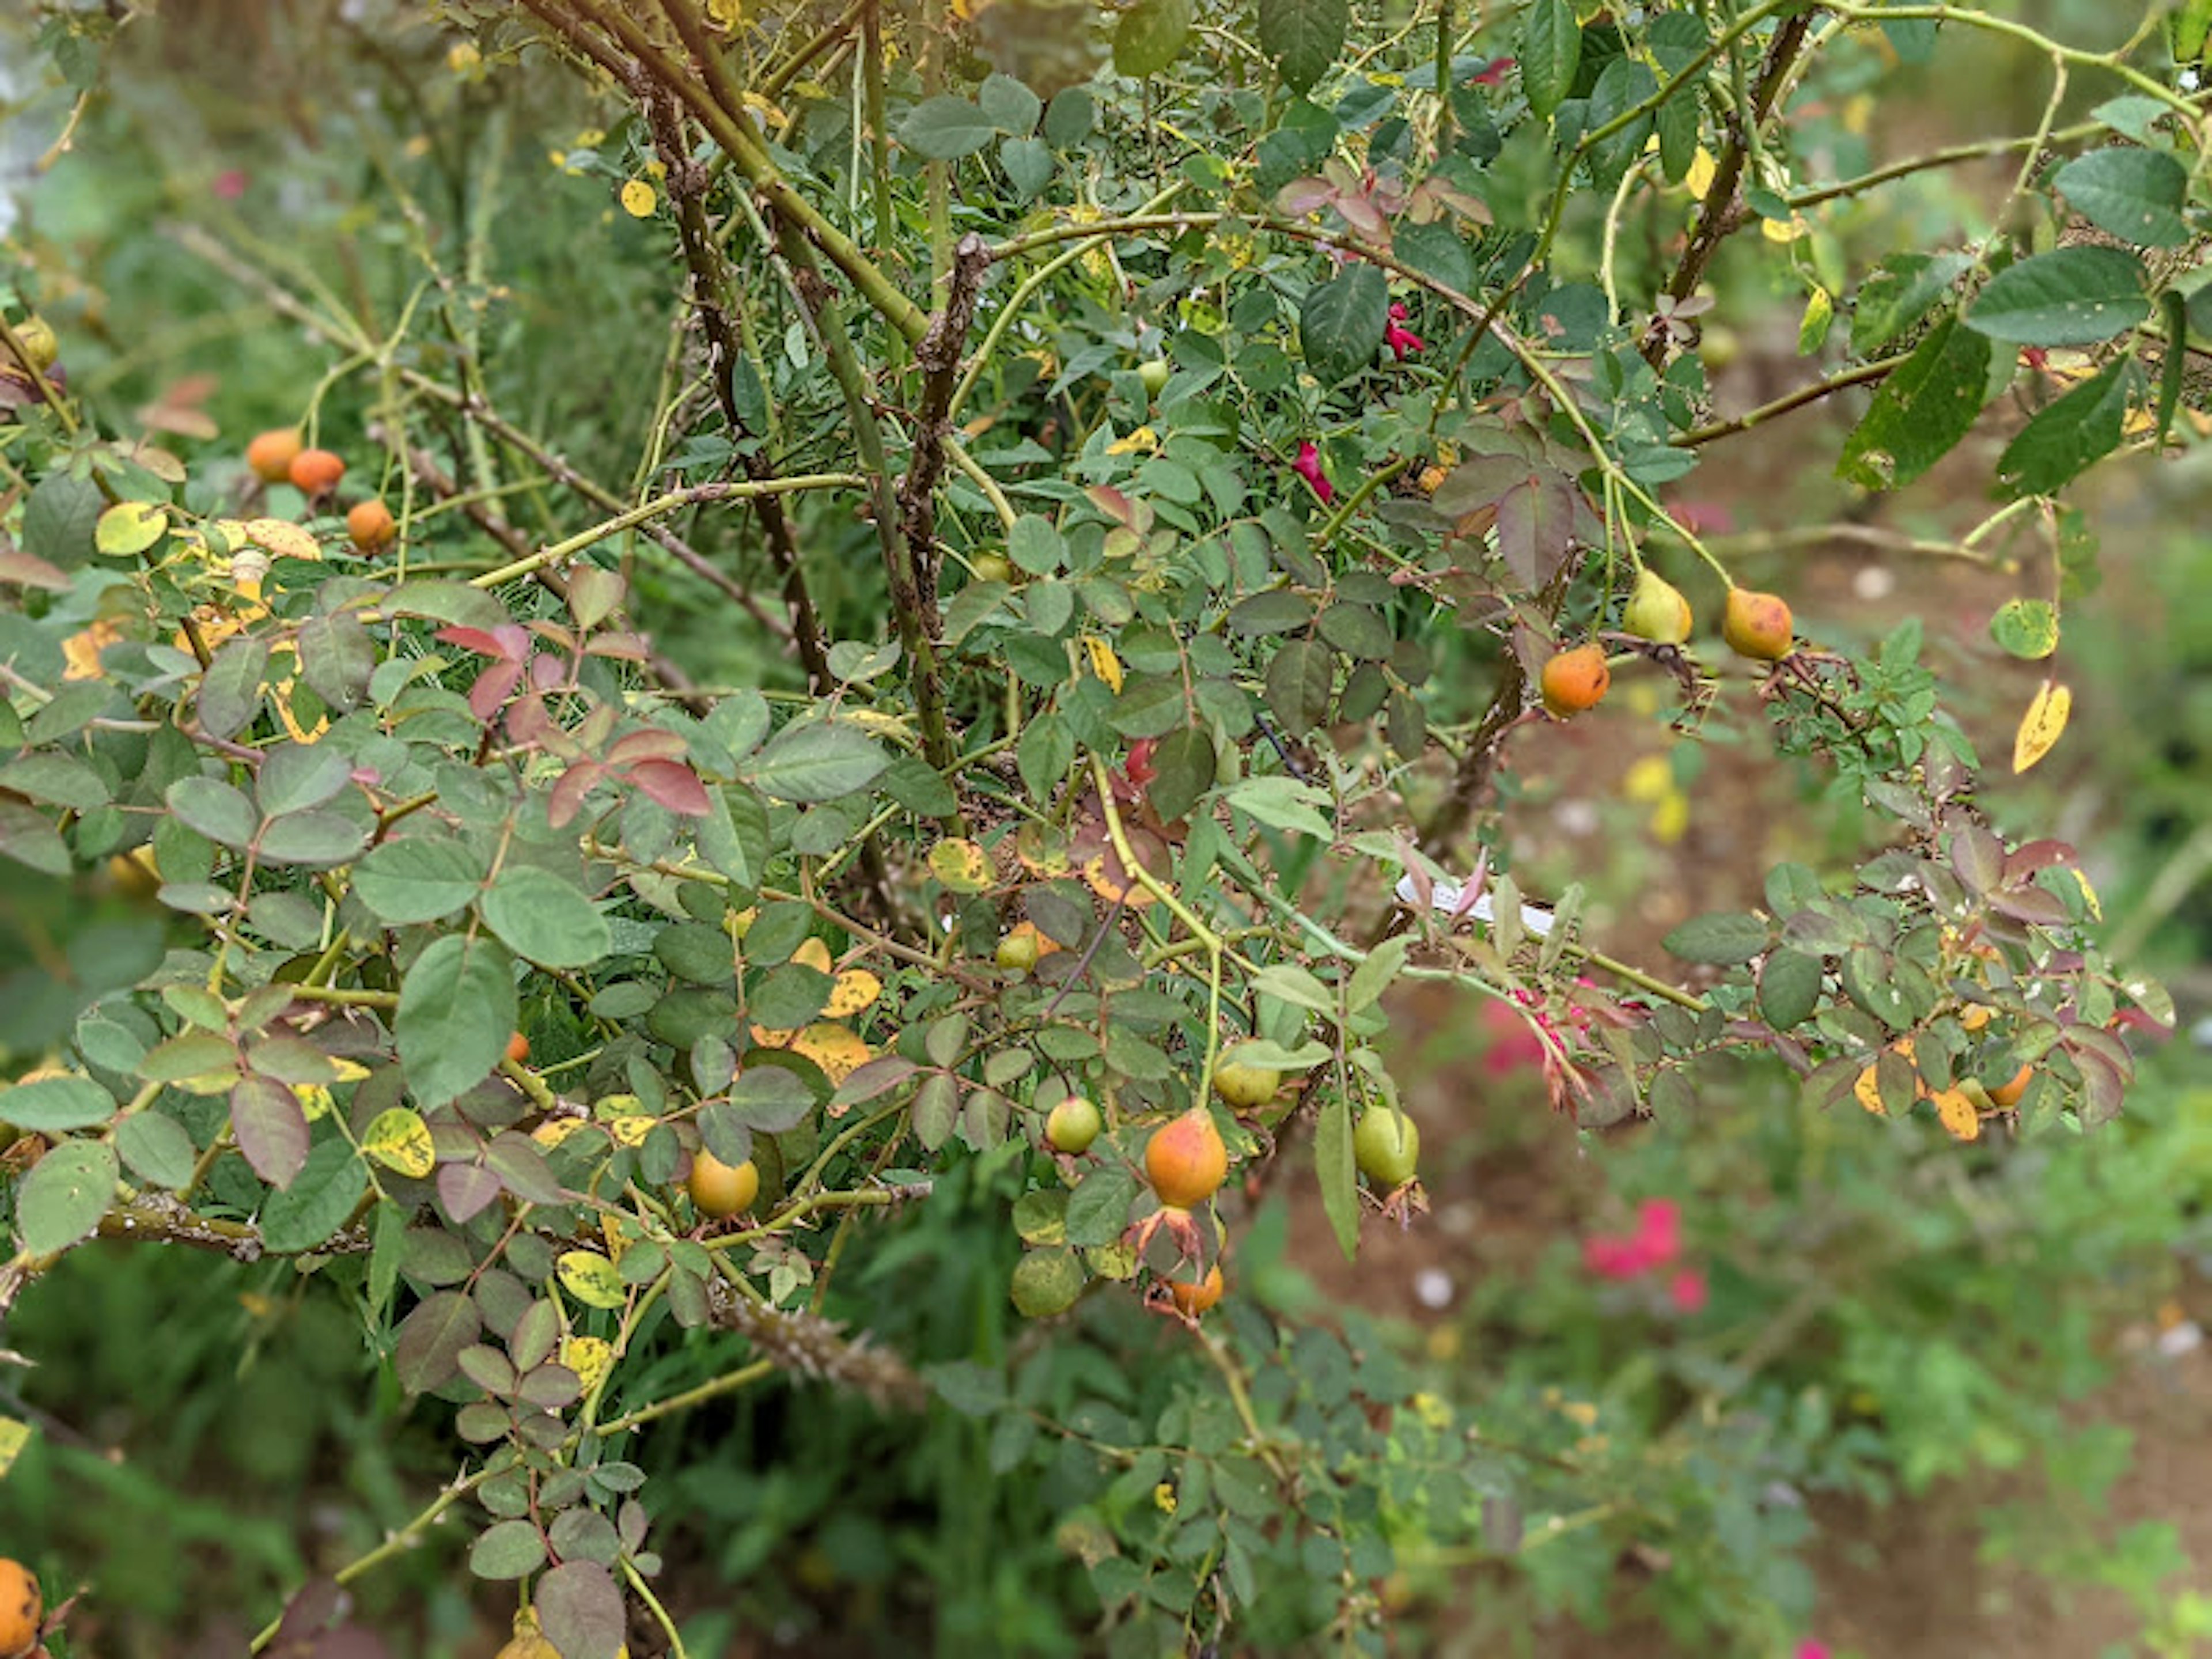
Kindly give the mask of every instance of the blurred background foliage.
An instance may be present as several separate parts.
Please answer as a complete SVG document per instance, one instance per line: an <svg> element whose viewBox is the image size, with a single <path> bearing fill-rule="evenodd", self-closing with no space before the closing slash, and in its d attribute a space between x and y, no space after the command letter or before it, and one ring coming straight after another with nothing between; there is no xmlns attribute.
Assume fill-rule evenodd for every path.
<svg viewBox="0 0 2212 1659"><path fill-rule="evenodd" d="M1517 1472L1614 1495L1593 1509L1483 1513L1478 1546L1434 1544L1409 1512L1377 1605L1402 1653L1774 1652L2185 1655L2212 1650L2203 1490L2212 1476L2212 1364L2195 1333L2212 1315L2212 1074L2203 1051L2212 980L2212 567L2205 448L2175 462L2110 468L2090 508L2103 543L2103 587L2066 635L2076 730L2041 770L1983 797L2007 829L2049 822L2085 848L2118 946L2175 988L2185 1036L2150 1060L2123 1121L2096 1135L1949 1152L1931 1124L1798 1112L1793 1083L1747 1066L1677 1119L1600 1141L1547 1115L1534 1071L1462 1006L1409 996L1395 1021L1412 1107L1427 1127L1436 1213L1344 1267L1307 1199L1271 1198L1239 1255L1251 1297L1403 1360L1414 1401L1405 1433L1468 1435ZM108 55L68 155L36 172L71 106L17 21L4 30L6 264L63 337L73 385L91 398L170 410L179 441L225 449L313 405L325 428L360 433L394 386L373 366L325 380L331 356L176 236L198 222L392 326L474 235L481 252L441 318L468 320L496 404L595 477L629 483L676 345L666 238L613 205L629 163L572 80L459 56L425 10L172 0ZM434 1401L406 1408L345 1311L284 1262L251 1267L89 1247L24 1302L9 1336L39 1366L0 1371L0 1406L42 1430L0 1490L0 1545L61 1585L90 1584L77 1650L122 1658L233 1651L303 1574L358 1556L450 1474ZM1097 1604L1042 1492L995 1476L989 1424L947 1413L899 1419L829 1390L785 1381L672 1420L646 1438L670 1601L696 1653L1089 1652ZM1821 861L1858 834L1809 784L1723 745L1670 743L1624 699L1528 763L1508 819L1529 886L1586 882L1595 917L1655 943L1681 916L1741 901L1771 860ZM2009 577L1847 546L1792 547L1783 532L1837 506L1832 414L1790 425L1729 477L1695 480L1747 578L1784 578L1838 636L1923 614L1948 697L1991 753L2033 676L1990 647L1982 627ZM896 1280L902 1320L877 1334L921 1364L1024 1353L1003 1285L1018 1248L983 1164L900 1219L868 1271ZM2033 119L2041 95L2003 45L1977 42L1882 83L1814 86L1836 173ZM1791 382L1802 284L1752 242L1716 278L1735 308L1705 319L1723 404L1752 404ZM1156 1411L1197 1362L1132 1306L1092 1305L1079 1340L1036 1351L1044 1393ZM428 1547L361 1581L364 1610L427 1659L489 1653L504 1632L446 1551ZM1848 262L1854 234L1934 245L2002 192L1996 170L1927 173L1826 224L1805 258ZM1581 1246L1652 1198L1677 1204L1702 1306L1588 1271ZM685 577L654 574L645 614L701 678L765 647ZM1970 522L1980 507L1942 471L1881 508L1899 533ZM2133 9L2069 0L2017 8L2031 21L2092 46L2124 33ZM703 1343L666 1358L661 1393L726 1365ZM400 348L440 374L461 356L449 325ZM524 493L506 509L535 534L555 530L554 505ZM634 343L651 319L668 323L665 361L640 361ZM2148 1473L2153 1513L2116 1501Z"/></svg>

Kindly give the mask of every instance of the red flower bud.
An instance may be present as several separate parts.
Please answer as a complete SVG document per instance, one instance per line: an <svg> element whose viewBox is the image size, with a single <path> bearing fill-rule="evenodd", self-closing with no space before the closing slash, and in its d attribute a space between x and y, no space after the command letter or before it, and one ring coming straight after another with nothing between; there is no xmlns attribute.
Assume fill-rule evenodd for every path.
<svg viewBox="0 0 2212 1659"><path fill-rule="evenodd" d="M1409 313L1402 303L1392 303L1389 310L1389 321L1386 326L1385 343L1392 351L1396 360L1402 361L1409 350L1417 352L1425 349L1425 340L1402 325Z"/></svg>
<svg viewBox="0 0 2212 1659"><path fill-rule="evenodd" d="M1325 474L1316 446L1310 440L1301 443L1293 464L1293 470L1306 480L1323 505L1331 504L1334 494L1333 485Z"/></svg>

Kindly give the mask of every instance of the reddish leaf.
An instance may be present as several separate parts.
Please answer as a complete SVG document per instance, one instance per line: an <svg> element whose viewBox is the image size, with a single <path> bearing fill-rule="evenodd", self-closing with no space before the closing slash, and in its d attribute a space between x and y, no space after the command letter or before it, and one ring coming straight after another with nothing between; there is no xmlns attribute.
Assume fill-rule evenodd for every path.
<svg viewBox="0 0 2212 1659"><path fill-rule="evenodd" d="M436 1182L440 1199L456 1224L465 1223L497 1199L501 1190L501 1178L489 1169L473 1163L447 1164L439 1169Z"/></svg>
<svg viewBox="0 0 2212 1659"><path fill-rule="evenodd" d="M643 760L628 769L629 779L652 799L671 811L687 817L705 817L712 810L704 784L687 765L667 760Z"/></svg>
<svg viewBox="0 0 2212 1659"><path fill-rule="evenodd" d="M306 1162L309 1144L309 1130L303 1110L292 1088L274 1078L248 1074L232 1088L230 1097L233 1132L240 1149L258 1176L280 1188L289 1187Z"/></svg>
<svg viewBox="0 0 2212 1659"><path fill-rule="evenodd" d="M439 1388L459 1374L459 1353L476 1341L483 1328L474 1300L457 1290L434 1291L418 1304L399 1328L394 1354L395 1369L404 1388L418 1395Z"/></svg>
<svg viewBox="0 0 2212 1659"><path fill-rule="evenodd" d="M687 743L679 734L658 727L647 727L627 734L613 744L604 757L610 765L627 766L648 760L680 760L687 752Z"/></svg>
<svg viewBox="0 0 2212 1659"><path fill-rule="evenodd" d="M533 1600L543 1632L565 1659L615 1659L623 1644L625 1621L621 1593L609 1568L594 1562L573 1560L554 1569L539 1580Z"/></svg>
<svg viewBox="0 0 2212 1659"><path fill-rule="evenodd" d="M507 623L489 631L456 623L439 629L435 636L438 640L483 655L505 661L520 662L527 654L529 645L527 633L518 625Z"/></svg>
<svg viewBox="0 0 2212 1659"><path fill-rule="evenodd" d="M524 665L518 661L502 662L487 669L471 685L467 700L471 711L479 720L489 721L519 683L524 672Z"/></svg>
<svg viewBox="0 0 2212 1659"><path fill-rule="evenodd" d="M595 761L580 761L570 766L553 787L549 801L548 817L550 828L562 830L576 817L591 790L606 776L606 769Z"/></svg>

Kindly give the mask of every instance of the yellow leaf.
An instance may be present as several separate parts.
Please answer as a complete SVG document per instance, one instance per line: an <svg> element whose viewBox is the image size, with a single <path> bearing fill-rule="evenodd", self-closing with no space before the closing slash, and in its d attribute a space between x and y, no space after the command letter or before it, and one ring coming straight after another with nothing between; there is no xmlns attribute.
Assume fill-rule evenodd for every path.
<svg viewBox="0 0 2212 1659"><path fill-rule="evenodd" d="M1139 427L1125 437L1109 445L1106 452L1111 456L1139 453L1156 453L1160 447L1157 433L1147 424Z"/></svg>
<svg viewBox="0 0 2212 1659"><path fill-rule="evenodd" d="M878 976L865 969L853 969L839 974L829 1000L823 1012L826 1018L842 1021L863 1012L872 1005L881 994L882 984Z"/></svg>
<svg viewBox="0 0 2212 1659"><path fill-rule="evenodd" d="M1887 1109L1882 1102L1878 1086L1876 1065L1869 1064L1861 1073L1854 1085L1853 1093L1864 1109L1876 1115L1887 1115Z"/></svg>
<svg viewBox="0 0 2212 1659"><path fill-rule="evenodd" d="M613 1353L612 1345L604 1339L590 1336L571 1336L562 1339L558 1361L577 1375L587 1395L599 1386L612 1365Z"/></svg>
<svg viewBox="0 0 2212 1659"><path fill-rule="evenodd" d="M320 545L313 535L300 526L281 519L259 518L246 522L242 527L246 538L273 556L307 561L319 561L322 557Z"/></svg>
<svg viewBox="0 0 2212 1659"><path fill-rule="evenodd" d="M588 1249L574 1249L563 1253L557 1260L556 1270L562 1285L574 1298L590 1307L610 1310L622 1308L628 1297L614 1263L604 1255Z"/></svg>
<svg viewBox="0 0 2212 1659"><path fill-rule="evenodd" d="M833 973L832 960L827 944L818 938L810 938L801 943L789 958L793 963L808 967L826 975Z"/></svg>
<svg viewBox="0 0 2212 1659"><path fill-rule="evenodd" d="M31 1438L31 1431L27 1425L15 1419L0 1417L0 1479L4 1479L11 1467Z"/></svg>
<svg viewBox="0 0 2212 1659"><path fill-rule="evenodd" d="M823 1021L806 1027L781 1045L812 1061L833 1085L842 1085L853 1072L873 1056L866 1043L846 1026Z"/></svg>
<svg viewBox="0 0 2212 1659"><path fill-rule="evenodd" d="M95 523L94 541L97 551L107 556L131 556L147 550L161 540L169 526L167 512L157 504L137 501L120 501L103 511Z"/></svg>
<svg viewBox="0 0 2212 1659"><path fill-rule="evenodd" d="M2070 713L2071 689L2062 684L2046 681L2031 702L2016 731L2013 765L2016 775L2035 765L2053 748L2064 732Z"/></svg>
<svg viewBox="0 0 2212 1659"><path fill-rule="evenodd" d="M1797 240L1808 234L1809 227L1802 215L1794 215L1786 222L1769 219L1761 221L1761 232L1765 240L1779 244L1785 244Z"/></svg>
<svg viewBox="0 0 2212 1659"><path fill-rule="evenodd" d="M994 882L995 872L989 856L979 844L968 839L947 838L933 846L927 860L931 872L949 890L966 895L988 891Z"/></svg>
<svg viewBox="0 0 2212 1659"><path fill-rule="evenodd" d="M434 1164L434 1149L430 1131L422 1117L411 1109L393 1107L380 1113L368 1124L361 1139L363 1152L399 1174L418 1180L428 1176Z"/></svg>
<svg viewBox="0 0 2212 1659"><path fill-rule="evenodd" d="M1956 1139L1962 1141L1978 1139L1981 1131L1980 1120L1972 1103L1962 1090L1953 1088L1936 1092L1932 1097L1943 1127Z"/></svg>
<svg viewBox="0 0 2212 1659"><path fill-rule="evenodd" d="M1106 641L1095 635L1085 635L1083 642L1092 672L1117 696L1123 685L1123 672L1117 656Z"/></svg>
<svg viewBox="0 0 2212 1659"><path fill-rule="evenodd" d="M657 207L658 197L652 185L641 179L631 179L623 185L619 194L619 200L624 210L635 218L643 219L652 216Z"/></svg>
<svg viewBox="0 0 2212 1659"><path fill-rule="evenodd" d="M63 678L69 681L105 678L106 672L100 659L100 651L122 639L120 626L112 621L105 618L95 621L83 630L64 640L62 648L66 665Z"/></svg>
<svg viewBox="0 0 2212 1659"><path fill-rule="evenodd" d="M1711 187L1717 173L1717 161L1711 153L1700 145L1686 171L1685 181L1693 197L1702 200Z"/></svg>
<svg viewBox="0 0 2212 1659"><path fill-rule="evenodd" d="M594 1126L584 1118L568 1117L547 1120L531 1131L531 1139L549 1148L559 1146L574 1135Z"/></svg>

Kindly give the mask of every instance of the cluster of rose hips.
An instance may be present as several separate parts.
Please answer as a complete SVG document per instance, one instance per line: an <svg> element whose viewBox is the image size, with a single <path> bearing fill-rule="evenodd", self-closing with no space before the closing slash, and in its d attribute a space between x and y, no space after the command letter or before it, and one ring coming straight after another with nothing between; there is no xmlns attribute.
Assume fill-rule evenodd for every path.
<svg viewBox="0 0 2212 1659"><path fill-rule="evenodd" d="M1721 630L1723 640L1737 654L1755 661L1776 663L1790 656L1794 647L1793 619L1789 605L1778 595L1732 586L1727 595ZM1610 673L1603 646L1594 641L1558 650L1545 664L1539 679L1544 708L1555 718L1565 719L1595 706L1609 689ZM1623 630L1631 635L1663 647L1680 647L1690 638L1694 619L1686 597L1650 568L1643 567L1623 615Z"/></svg>
<svg viewBox="0 0 2212 1659"><path fill-rule="evenodd" d="M1201 1101L1153 1131L1144 1146L1143 1168L1160 1207L1132 1229L1130 1237L1140 1250L1163 1231L1177 1245L1182 1263L1196 1261L1202 1247L1196 1217L1226 1182L1229 1153L1211 1107ZM1389 1192L1385 1212L1418 1202L1419 1130L1411 1118L1394 1107L1378 1104L1366 1110L1354 1132L1357 1168L1376 1188ZM1229 1044L1218 1059L1209 1079L1212 1095L1233 1114L1256 1112L1273 1103L1284 1085L1281 1073L1251 1058L1249 1041ZM1050 1150L1070 1160L1085 1157L1106 1127L1099 1106L1085 1097L1073 1095L1054 1105L1047 1115L1042 1135ZM1157 1304L1192 1322L1221 1299L1226 1285L1218 1260L1198 1279L1162 1273L1153 1295Z"/></svg>
<svg viewBox="0 0 2212 1659"><path fill-rule="evenodd" d="M256 435L246 447L246 459L251 470L264 483L289 483L314 501L333 495L348 468L343 458L331 450L306 447L296 428L268 429ZM394 517L381 499L372 497L355 504L346 514L347 530L354 544L364 553L375 553L389 546L397 537L398 528Z"/></svg>

